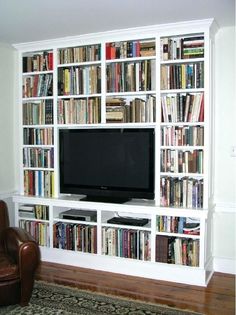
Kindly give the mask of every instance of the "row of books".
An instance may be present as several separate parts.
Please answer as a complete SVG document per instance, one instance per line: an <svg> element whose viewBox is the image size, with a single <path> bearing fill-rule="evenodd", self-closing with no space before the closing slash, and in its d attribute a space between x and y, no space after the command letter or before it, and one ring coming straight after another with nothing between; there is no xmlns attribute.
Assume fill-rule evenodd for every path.
<svg viewBox="0 0 236 315"><path fill-rule="evenodd" d="M52 197L54 196L54 172L50 171L34 170L36 171L30 170L24 170L24 194L28 196Z"/></svg>
<svg viewBox="0 0 236 315"><path fill-rule="evenodd" d="M23 166L26 167L46 168L53 168L54 166L54 152L53 148L46 149L42 148L32 148L27 147L23 148Z"/></svg>
<svg viewBox="0 0 236 315"><path fill-rule="evenodd" d="M155 60L143 60L145 61L133 62L126 62L114 63L108 64L106 68L107 88L107 93L118 92L122 92L145 91L156 91L155 68Z"/></svg>
<svg viewBox="0 0 236 315"><path fill-rule="evenodd" d="M59 100L58 105L58 124L84 124L99 123L101 120L101 99L97 97L92 98L80 99L73 99L73 98L66 100Z"/></svg>
<svg viewBox="0 0 236 315"><path fill-rule="evenodd" d="M149 95L145 99L139 98L135 98L129 101L122 98L107 98L106 103L106 123L119 122L126 122L124 123L133 122L155 122L156 116L156 100L155 96ZM129 102L128 104L125 102Z"/></svg>
<svg viewBox="0 0 236 315"><path fill-rule="evenodd" d="M198 219L194 220L195 221L193 222L188 222L193 220L189 219L190 218L171 216L157 216L156 224L157 232L174 233L184 234L193 235L200 235L200 223Z"/></svg>
<svg viewBox="0 0 236 315"><path fill-rule="evenodd" d="M142 231L127 229L117 228L103 227L102 230L102 254L106 255L122 257L148 261L151 259L151 233L147 231Z"/></svg>
<svg viewBox="0 0 236 315"><path fill-rule="evenodd" d="M38 222L34 221L26 220L21 219L20 221L19 219L19 227L27 231L35 240L40 246L44 246L49 247L50 245L50 239L49 224L47 223Z"/></svg>
<svg viewBox="0 0 236 315"><path fill-rule="evenodd" d="M204 127L202 126L185 126L181 127L177 126L163 126L161 129L161 144L164 146L203 146L204 144Z"/></svg>
<svg viewBox="0 0 236 315"><path fill-rule="evenodd" d="M177 37L165 38L161 38L161 60L165 61L170 60L182 59L197 58L203 58L204 56L204 36L193 36L189 37Z"/></svg>
<svg viewBox="0 0 236 315"><path fill-rule="evenodd" d="M199 150L185 151L180 150L162 149L161 152L161 172L187 173L195 173L202 174L203 172L203 162L204 164L203 155L203 150Z"/></svg>
<svg viewBox="0 0 236 315"><path fill-rule="evenodd" d="M162 95L161 99L162 113L162 122L204 122L204 93L196 93L192 94L188 93L186 94L180 94Z"/></svg>
<svg viewBox="0 0 236 315"><path fill-rule="evenodd" d="M69 95L94 94L101 93L101 66L84 66L86 67L81 67L59 68L58 71L58 95Z"/></svg>
<svg viewBox="0 0 236 315"><path fill-rule="evenodd" d="M191 266L195 266L195 267L199 266L199 240L173 237L171 237L160 235L156 235L156 261L165 263L176 264Z"/></svg>
<svg viewBox="0 0 236 315"><path fill-rule="evenodd" d="M23 81L22 94L23 98L37 97L41 97L52 96L53 94L53 78L52 74L38 74L36 75L29 76L25 76L23 77Z"/></svg>
<svg viewBox="0 0 236 315"><path fill-rule="evenodd" d="M186 177L180 178L171 177L167 176L163 176L160 180L160 206L170 207L193 208L203 208L203 179L198 179Z"/></svg>
<svg viewBox="0 0 236 315"><path fill-rule="evenodd" d="M42 51L44 52L39 52L34 54L30 56L23 56L23 73L29 72L42 71L48 71L53 70L53 52L51 51Z"/></svg>
<svg viewBox="0 0 236 315"><path fill-rule="evenodd" d="M101 48L100 44L94 44L96 45L91 45L76 47L72 47L60 49L58 51L58 63L61 64L75 63L88 62L97 61L101 59Z"/></svg>
<svg viewBox="0 0 236 315"><path fill-rule="evenodd" d="M49 220L49 206L43 205L36 205L24 204L19 206L19 216L22 217L32 218L40 220Z"/></svg>
<svg viewBox="0 0 236 315"><path fill-rule="evenodd" d="M142 41L137 40L133 41L126 41L118 42L106 43L106 58L107 60L114 59L119 59L136 57L151 56L155 56L155 41L146 40Z"/></svg>
<svg viewBox="0 0 236 315"><path fill-rule="evenodd" d="M97 227L95 226L81 224L77 224L61 222L56 222L58 223L53 224L53 247L56 248L78 251L89 253L97 253Z"/></svg>
<svg viewBox="0 0 236 315"><path fill-rule="evenodd" d="M179 64L161 65L161 90L178 89L183 89L204 88L204 62L198 62L196 63Z"/></svg>
<svg viewBox="0 0 236 315"><path fill-rule="evenodd" d="M23 131L23 141L24 145L53 145L53 128L24 128Z"/></svg>
<svg viewBox="0 0 236 315"><path fill-rule="evenodd" d="M23 124L26 125L36 125L53 124L53 100L49 99L48 100L44 100L31 102L23 103Z"/></svg>

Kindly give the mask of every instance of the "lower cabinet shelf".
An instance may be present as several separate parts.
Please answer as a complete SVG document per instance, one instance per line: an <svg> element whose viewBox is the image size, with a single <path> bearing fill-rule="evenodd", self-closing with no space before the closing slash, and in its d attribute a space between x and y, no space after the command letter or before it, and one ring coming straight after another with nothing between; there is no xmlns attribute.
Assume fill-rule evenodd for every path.
<svg viewBox="0 0 236 315"><path fill-rule="evenodd" d="M52 262L82 267L155 279L205 286L212 273L212 258L207 254L206 229L207 211L196 211L195 218L197 231L190 231L193 235L184 233L183 228L184 221L189 223L188 210L185 217L182 210L172 209L169 216L165 215L166 211L152 203L144 203L110 204L53 198L43 198L23 196L14 196L16 225L27 230L36 240L40 246L42 260ZM193 211L191 211L191 221L193 218ZM118 216L119 220L112 220Z"/></svg>
<svg viewBox="0 0 236 315"><path fill-rule="evenodd" d="M77 251L97 254L97 226L83 224L75 223L68 223L59 221L53 224L53 247L56 248L61 248L61 249Z"/></svg>
<svg viewBox="0 0 236 315"><path fill-rule="evenodd" d="M102 254L107 255L121 257L130 258L139 260L150 261L151 259L151 233L147 231L135 230L135 228L129 229L124 228L102 227Z"/></svg>

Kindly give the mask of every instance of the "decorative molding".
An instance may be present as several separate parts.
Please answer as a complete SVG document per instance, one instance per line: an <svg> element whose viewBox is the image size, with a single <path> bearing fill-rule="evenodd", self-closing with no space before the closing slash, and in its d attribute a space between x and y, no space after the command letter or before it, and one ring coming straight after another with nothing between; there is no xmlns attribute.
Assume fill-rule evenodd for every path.
<svg viewBox="0 0 236 315"><path fill-rule="evenodd" d="M187 21L175 23L161 24L139 27L135 27L126 29L120 29L102 32L83 34L76 36L70 36L61 38L57 38L48 40L44 40L35 42L30 42L15 44L12 46L17 50L22 52L27 51L27 52L37 50L41 47L42 49L49 48L59 48L62 46L71 45L89 44L91 42L97 41L101 42L105 41L107 37L113 38L113 41L118 40L127 34L127 30L130 38L136 38L148 36L155 36L157 31L163 33L175 30L177 32L185 33L187 29L191 28L197 32L201 32L205 27L211 26L211 29L217 29L217 26L213 18L209 19ZM213 24L215 25L213 28Z"/></svg>
<svg viewBox="0 0 236 315"><path fill-rule="evenodd" d="M235 213L236 215L236 203L226 202L217 202L216 201L215 206L214 212L221 213Z"/></svg>
<svg viewBox="0 0 236 315"><path fill-rule="evenodd" d="M225 258L218 257L214 257L213 262L213 267L215 272L218 272L232 274L236 275L236 261L235 259Z"/></svg>
<svg viewBox="0 0 236 315"><path fill-rule="evenodd" d="M14 195L18 192L15 191L0 191L0 199L4 200L5 199L12 198L13 196Z"/></svg>

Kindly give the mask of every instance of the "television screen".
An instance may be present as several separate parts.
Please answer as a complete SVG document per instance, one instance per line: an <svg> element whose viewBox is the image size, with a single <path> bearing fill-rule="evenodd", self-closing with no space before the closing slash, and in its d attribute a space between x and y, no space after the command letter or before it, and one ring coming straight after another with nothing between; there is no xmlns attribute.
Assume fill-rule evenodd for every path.
<svg viewBox="0 0 236 315"><path fill-rule="evenodd" d="M82 194L87 195L87 200L103 201L120 202L134 198L154 199L154 139L154 129L150 128L112 128L86 129L61 129L59 133L60 159L60 193L75 194Z"/></svg>

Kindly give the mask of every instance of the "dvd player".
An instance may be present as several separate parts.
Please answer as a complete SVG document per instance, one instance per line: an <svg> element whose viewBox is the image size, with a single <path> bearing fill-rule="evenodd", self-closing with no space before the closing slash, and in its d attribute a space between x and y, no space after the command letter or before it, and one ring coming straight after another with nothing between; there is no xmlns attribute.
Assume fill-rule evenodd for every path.
<svg viewBox="0 0 236 315"><path fill-rule="evenodd" d="M59 218L73 220L83 221L92 222L96 222L97 220L97 212L95 211L80 210L75 209L71 209L64 212L62 212L59 214Z"/></svg>
<svg viewBox="0 0 236 315"><path fill-rule="evenodd" d="M145 218L141 218L123 217L114 217L108 220L107 219L107 223L118 224L124 225L137 226L145 226L149 221L149 220Z"/></svg>

